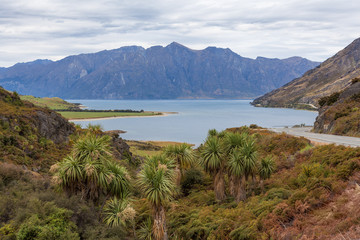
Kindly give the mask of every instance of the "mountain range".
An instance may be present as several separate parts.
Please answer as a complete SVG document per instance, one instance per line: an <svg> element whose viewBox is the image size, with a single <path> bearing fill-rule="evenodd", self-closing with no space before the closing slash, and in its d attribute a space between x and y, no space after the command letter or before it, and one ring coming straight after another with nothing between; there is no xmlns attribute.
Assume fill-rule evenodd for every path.
<svg viewBox="0 0 360 240"><path fill-rule="evenodd" d="M327 60L314 69L308 71L303 76L292 81L280 88L272 91L259 98L254 100L253 104L257 106L274 107L281 107L302 108L305 106L311 106L315 108L321 107L318 102L321 98L344 90L352 85L352 79L356 78L360 76L360 38L358 38L349 45Z"/></svg>
<svg viewBox="0 0 360 240"><path fill-rule="evenodd" d="M0 68L0 85L6 89L17 92L21 94L32 95L39 97L59 97L67 99L194 99L198 98L231 99L250 99L261 95L285 84L295 78L300 76L310 69L320 64L300 57L293 57L285 59L272 59L261 57L253 59L243 57L228 49L211 47L201 50L193 50L175 42L165 47L155 46L146 49L138 46L122 47L118 49L101 51L97 53L70 56L58 61L41 60L25 63L20 63L8 68Z"/></svg>

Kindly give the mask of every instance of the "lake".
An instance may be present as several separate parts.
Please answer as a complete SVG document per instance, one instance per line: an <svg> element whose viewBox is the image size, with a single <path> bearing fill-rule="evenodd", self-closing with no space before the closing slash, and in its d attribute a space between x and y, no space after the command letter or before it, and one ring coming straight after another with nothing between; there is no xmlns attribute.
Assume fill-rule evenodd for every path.
<svg viewBox="0 0 360 240"><path fill-rule="evenodd" d="M238 127L245 125L256 124L263 127L278 127L291 126L299 124L313 125L318 112L278 108L262 108L254 107L249 104L252 100L66 100L75 103L80 103L91 109L101 110L102 109L126 109L152 111L173 112L178 112L178 114L172 114L167 116L130 118L102 119L87 121L73 121L84 126L90 123L95 124L99 124L106 130L124 130L128 132L120 135L122 138L130 140L150 140L175 141L192 143L198 145L203 142L209 129L223 130L227 128Z"/></svg>

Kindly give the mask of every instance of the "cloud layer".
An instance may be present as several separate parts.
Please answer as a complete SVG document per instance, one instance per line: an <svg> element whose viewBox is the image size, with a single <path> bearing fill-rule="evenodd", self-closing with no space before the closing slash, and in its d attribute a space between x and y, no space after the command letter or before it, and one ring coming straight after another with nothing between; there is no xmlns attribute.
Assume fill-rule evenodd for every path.
<svg viewBox="0 0 360 240"><path fill-rule="evenodd" d="M321 62L331 56L360 36L360 0L271 0L222 0L200 0L194 1L154 0L150 1L128 0L36 0L32 1L22 0L2 0L0 11L0 66L9 66L19 62L24 62L42 58L57 60L69 55L93 52L129 45L139 45L145 47L156 45L165 45L175 41L194 49L202 49L208 46L229 48L242 56L254 58L258 56L284 58L297 55Z"/></svg>

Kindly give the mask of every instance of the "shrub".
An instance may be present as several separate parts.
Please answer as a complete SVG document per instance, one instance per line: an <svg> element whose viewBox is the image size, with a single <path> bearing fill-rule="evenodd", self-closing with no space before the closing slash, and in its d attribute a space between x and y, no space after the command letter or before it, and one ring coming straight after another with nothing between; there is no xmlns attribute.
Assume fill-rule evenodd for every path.
<svg viewBox="0 0 360 240"><path fill-rule="evenodd" d="M271 188L266 194L266 195L265 199L268 200L276 198L283 199L288 199L291 195L291 191L283 188Z"/></svg>
<svg viewBox="0 0 360 240"><path fill-rule="evenodd" d="M234 229L230 234L230 238L236 240L253 240L257 239L257 230L254 221L253 221L248 225L243 225L238 228Z"/></svg>
<svg viewBox="0 0 360 240"><path fill-rule="evenodd" d="M7 163L0 163L0 178L5 186L11 182L11 181L20 179L21 177L24 173L22 169L18 166L13 164Z"/></svg>
<svg viewBox="0 0 360 240"><path fill-rule="evenodd" d="M336 93L332 93L330 96L326 96L319 99L318 103L321 107L326 106L330 106L335 103L338 99L341 93L342 92L334 92Z"/></svg>
<svg viewBox="0 0 360 240"><path fill-rule="evenodd" d="M181 185L182 190L185 195L188 195L190 191L194 186L195 185L199 184L203 184L204 180L204 177L202 171L199 170L194 168L191 168L185 172Z"/></svg>

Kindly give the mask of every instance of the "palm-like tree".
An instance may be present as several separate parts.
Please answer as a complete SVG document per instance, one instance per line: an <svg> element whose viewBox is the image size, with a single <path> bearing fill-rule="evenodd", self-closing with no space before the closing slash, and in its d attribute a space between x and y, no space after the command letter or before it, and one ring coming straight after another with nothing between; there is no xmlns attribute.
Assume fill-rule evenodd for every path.
<svg viewBox="0 0 360 240"><path fill-rule="evenodd" d="M89 133L92 134L98 135L102 134L103 130L103 127L99 124L93 124L89 123L86 127Z"/></svg>
<svg viewBox="0 0 360 240"><path fill-rule="evenodd" d="M119 199L115 197L107 202L104 208L104 213L103 211L104 218L104 222L108 225L112 227L118 226L120 225L125 226L130 223L133 223L133 221L135 217L135 210L134 210L126 199Z"/></svg>
<svg viewBox="0 0 360 240"><path fill-rule="evenodd" d="M245 141L249 138L248 134L246 132L239 134L241 133L237 133L227 132L224 139L224 144L225 150L228 155L230 155L235 149L240 148L244 145Z"/></svg>
<svg viewBox="0 0 360 240"><path fill-rule="evenodd" d="M110 146L110 138L107 136L103 136L99 137L94 135L87 135L75 143L73 149L72 154L59 163L53 170L55 173L54 179L58 186L66 191L70 194L80 192L84 198L93 200L95 203L101 195L105 195L106 199L110 196L116 196L123 199L128 194L130 185L130 179L126 169L113 161Z"/></svg>
<svg viewBox="0 0 360 240"><path fill-rule="evenodd" d="M104 135L100 137L93 134L91 134L79 139L74 145L73 149L73 153L74 157L78 158L84 161L88 160L95 161L102 161L106 160L111 159L112 156L110 143L111 137L107 135Z"/></svg>
<svg viewBox="0 0 360 240"><path fill-rule="evenodd" d="M210 136L205 143L202 148L200 153L201 155L201 165L204 167L205 171L213 175L214 181L214 189L216 200L222 201L225 197L224 171L226 167L226 161L224 153L223 147L219 138L215 136Z"/></svg>
<svg viewBox="0 0 360 240"><path fill-rule="evenodd" d="M229 190L234 197L236 202L239 202L246 199L246 192L244 188L244 174L245 170L244 165L244 161L243 157L238 149L235 149L231 154L228 161L228 170L230 177L230 187L232 187L233 188Z"/></svg>
<svg viewBox="0 0 360 240"><path fill-rule="evenodd" d="M207 139L212 137L216 137L218 135L218 131L215 129L212 129L208 130L208 132Z"/></svg>
<svg viewBox="0 0 360 240"><path fill-rule="evenodd" d="M181 181L181 179L184 173L184 170L188 169L194 161L194 155L193 151L189 145L185 143L183 143L179 145L170 145L165 148L164 151L165 156L174 160L176 164L176 168L175 171L177 174L177 178L176 182L178 186L179 185Z"/></svg>
<svg viewBox="0 0 360 240"><path fill-rule="evenodd" d="M275 163L272 157L271 156L267 156L267 157L261 159L261 161L259 165L259 171L261 190L263 191L264 186L263 185L263 181L267 179L271 176L275 169Z"/></svg>
<svg viewBox="0 0 360 240"><path fill-rule="evenodd" d="M257 148L255 140L251 135L247 140L246 140L241 148L239 148L239 153L242 159L243 162L244 176L246 182L251 176L253 184L256 180L256 174L257 170L258 160Z"/></svg>
<svg viewBox="0 0 360 240"><path fill-rule="evenodd" d="M138 184L140 188L145 196L148 202L151 204L153 212L153 232L154 238L158 240L163 239L168 239L167 231L164 205L171 199L176 187L175 182L175 163L172 159L168 159L161 155L159 156L155 156L151 158L144 164L142 169L139 173L138 178Z"/></svg>
<svg viewBox="0 0 360 240"><path fill-rule="evenodd" d="M254 177L256 173L257 167L257 148L255 140L253 137L249 137L244 143L242 147L238 149L243 159L244 169L244 174L246 181L250 177Z"/></svg>
<svg viewBox="0 0 360 240"><path fill-rule="evenodd" d="M231 163L236 165L237 161L236 162L238 154L235 155L237 156L232 156L235 151L235 150L241 148L248 137L248 134L245 132L241 134L236 132L237 133L227 132L224 138L224 149L228 160L231 161L232 158L235 157L235 160ZM228 167L229 173L229 190L230 194L236 198L237 193L237 189L238 175L236 175L233 168L237 168L241 165L237 166L233 165L231 169L229 164L229 169Z"/></svg>

